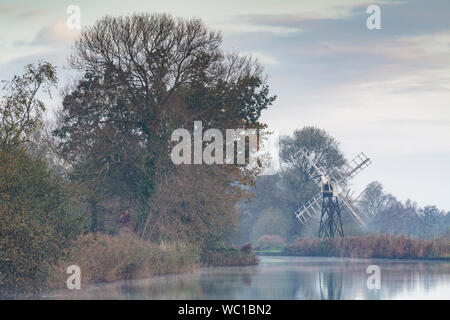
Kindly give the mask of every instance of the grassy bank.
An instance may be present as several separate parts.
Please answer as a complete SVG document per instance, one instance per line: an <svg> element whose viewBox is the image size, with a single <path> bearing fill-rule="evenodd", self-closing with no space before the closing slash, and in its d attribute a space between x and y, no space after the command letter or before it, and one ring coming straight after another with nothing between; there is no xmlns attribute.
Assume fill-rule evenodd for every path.
<svg viewBox="0 0 450 320"><path fill-rule="evenodd" d="M402 236L398 237L385 235L371 235L362 237L350 237L342 239L333 239L325 240L319 239L301 238L284 248L283 254L287 255L302 256L324 256L347 257L374 258L393 258L416 259L435 259L442 258L446 259L450 258L450 239L439 238L430 240L416 239Z"/></svg>
<svg viewBox="0 0 450 320"><path fill-rule="evenodd" d="M113 236L98 233L85 235L79 238L76 244L71 250L70 257L61 262L57 269L56 276L51 279L50 288L60 288L66 284L67 275L64 270L70 265L76 265L80 267L82 276L82 286L92 283L109 282L120 280L145 278L157 275L174 274L192 271L201 266L234 266L253 265L259 262L249 245L240 248L228 247L202 250L182 243L174 243L156 244L142 240L133 234Z"/></svg>

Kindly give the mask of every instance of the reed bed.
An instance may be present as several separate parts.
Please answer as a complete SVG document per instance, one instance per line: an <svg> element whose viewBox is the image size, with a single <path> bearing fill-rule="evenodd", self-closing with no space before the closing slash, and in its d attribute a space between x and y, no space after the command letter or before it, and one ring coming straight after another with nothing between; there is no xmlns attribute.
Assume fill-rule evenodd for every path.
<svg viewBox="0 0 450 320"><path fill-rule="evenodd" d="M437 238L429 240L411 238L404 236L378 235L370 235L368 236L339 238L333 239L301 238L284 248L283 253L288 255L303 256L325 256L348 257L371 258L393 258L416 259L436 259L441 258L446 259L450 259L450 240L447 238Z"/></svg>

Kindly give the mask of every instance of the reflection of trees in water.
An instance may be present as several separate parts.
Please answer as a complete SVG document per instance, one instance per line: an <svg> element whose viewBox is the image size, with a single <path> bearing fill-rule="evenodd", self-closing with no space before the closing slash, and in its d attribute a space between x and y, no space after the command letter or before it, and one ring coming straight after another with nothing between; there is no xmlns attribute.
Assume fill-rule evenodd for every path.
<svg viewBox="0 0 450 320"><path fill-rule="evenodd" d="M450 265L448 262L436 261L429 261L399 260L397 261L381 261L379 264L381 272L381 290L368 290L366 295L370 298L374 298L376 292L379 295L375 298L390 299L409 296L418 293L423 296L427 296L444 284L448 284L448 276L450 273ZM378 261L373 261L373 264L377 264ZM449 296L444 298L449 298Z"/></svg>
<svg viewBox="0 0 450 320"><path fill-rule="evenodd" d="M319 280L320 296L321 300L341 300L342 289L343 277L343 271L339 272L319 272Z"/></svg>
<svg viewBox="0 0 450 320"><path fill-rule="evenodd" d="M341 266L331 269L318 265L314 266L309 266L303 270L297 272L295 277L296 279L295 283L297 287L296 292L293 298L297 299L332 300L340 300L342 297L342 293L344 274Z"/></svg>
<svg viewBox="0 0 450 320"><path fill-rule="evenodd" d="M248 273L244 273L243 275L242 273L242 282L247 285L250 286L252 283L252 274Z"/></svg>
<svg viewBox="0 0 450 320"><path fill-rule="evenodd" d="M200 271L188 274L173 275L156 277L148 279L122 281L118 281L113 283L94 285L80 291L67 292L67 291L62 292L62 298L87 299L219 299L234 298L241 288L251 286L252 282L252 277L257 269L249 267L243 268L233 267L231 268L220 268L204 269Z"/></svg>
<svg viewBox="0 0 450 320"><path fill-rule="evenodd" d="M188 275L171 276L165 277L167 281L159 282L151 281L146 285L142 286L139 292L135 290L133 294L139 298L154 299L221 299L232 298L243 285L250 286L252 282L252 275L255 271L250 268L241 271L239 268L215 268L217 269L206 270Z"/></svg>
<svg viewBox="0 0 450 320"><path fill-rule="evenodd" d="M319 299L317 288L317 276L316 278L317 273L308 271L309 272L296 272L295 277L295 281L291 282L295 285L295 293L293 297L295 299Z"/></svg>
<svg viewBox="0 0 450 320"><path fill-rule="evenodd" d="M235 297L243 288L251 286L253 277L257 269L253 268L226 268L223 273L209 272L202 274L200 278L200 284L202 292L204 295L204 299L229 299Z"/></svg>
<svg viewBox="0 0 450 320"><path fill-rule="evenodd" d="M443 285L448 285L448 276L450 272L450 263L422 261L398 261L363 259L318 259L304 258L300 259L281 259L277 262L268 260L262 265L258 267L239 267L203 269L195 273L157 277L149 279L128 281L99 285L87 290L83 289L72 298L91 299L334 299L389 299L406 296L415 291L419 291L425 294L429 293ZM381 266L381 290L368 290L367 285L367 267L372 264ZM74 293L67 290L62 293L65 298L71 298Z"/></svg>
<svg viewBox="0 0 450 320"><path fill-rule="evenodd" d="M366 259L339 260L325 259L320 261L306 260L299 260L295 276L296 292L292 298L298 299L390 299L401 296L406 296L413 292L422 292L424 296L444 285L448 285L448 276L450 272L450 264L445 262L417 261L405 261L399 260L395 261ZM367 286L367 280L370 275L366 273L368 265L379 265L381 270L381 290L370 290Z"/></svg>

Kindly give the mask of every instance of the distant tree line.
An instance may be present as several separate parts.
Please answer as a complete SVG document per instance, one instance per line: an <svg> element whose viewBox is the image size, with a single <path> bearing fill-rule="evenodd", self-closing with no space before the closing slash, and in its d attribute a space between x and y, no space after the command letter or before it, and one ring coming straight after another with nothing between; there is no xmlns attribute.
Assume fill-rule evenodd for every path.
<svg viewBox="0 0 450 320"><path fill-rule="evenodd" d="M295 241L298 237L317 237L318 226L320 214L316 215L305 224L301 224L294 215L294 211L318 193L320 189L308 176L294 155L301 147L305 148L321 166L331 173L342 170L346 160L339 148L338 142L324 130L313 127L305 127L294 131L293 135L283 137L280 142L280 159L282 163L280 172L273 175L265 175L257 177L255 184L247 190L253 195L251 201L240 201L238 205L239 215L239 223L237 231L234 237L234 242L241 243L250 242L257 246L267 246L267 236L279 236L271 238L276 246L281 241L288 243ZM410 200L403 203L390 194L385 192L380 182L372 182L365 189L357 201L352 201L354 206L364 215L369 222L367 228L361 229L345 208L341 207L345 234L350 236L354 235L373 234L405 235L412 237L428 239L448 235L450 227L450 214L438 209L434 206L419 207Z"/></svg>
<svg viewBox="0 0 450 320"><path fill-rule="evenodd" d="M373 218L368 226L367 232L379 234L380 233L392 235L404 235L417 238L430 239L450 235L450 212L446 212L438 209L435 205L429 205L424 207L420 207L414 202L410 200L403 202L399 201L391 194L385 192L381 183L376 181L369 184L364 190L361 198L358 202L359 207L366 212Z"/></svg>

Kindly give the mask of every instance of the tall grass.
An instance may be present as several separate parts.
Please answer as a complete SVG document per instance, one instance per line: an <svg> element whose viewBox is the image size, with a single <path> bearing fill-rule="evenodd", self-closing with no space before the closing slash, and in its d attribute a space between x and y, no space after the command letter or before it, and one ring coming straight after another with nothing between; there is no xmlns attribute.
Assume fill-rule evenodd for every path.
<svg viewBox="0 0 450 320"><path fill-rule="evenodd" d="M292 244L285 247L283 253L288 255L307 256L325 256L375 258L405 258L418 259L441 258L450 258L450 240L447 238L438 238L430 240L416 239L404 236L376 235L371 235L362 237L353 237L330 239L326 240L315 238L300 238Z"/></svg>
<svg viewBox="0 0 450 320"><path fill-rule="evenodd" d="M170 243L156 244L142 240L135 235L131 234L112 236L104 234L88 234L79 238L76 245L71 250L71 257L63 261L59 267L60 273L53 279L54 287L60 287L65 284L65 280L68 276L65 272L65 268L70 265L76 265L80 267L82 284L101 282L109 282L117 280L145 278L150 276L157 275L186 272L191 271L198 266L199 255L195 249L187 245L180 243Z"/></svg>
<svg viewBox="0 0 450 320"><path fill-rule="evenodd" d="M49 285L52 288L63 288L66 284L67 275L65 271L68 266L73 265L79 266L81 270L81 279L83 288L88 284L130 279L139 279L159 275L189 272L201 266L240 266L257 264L258 260L250 245L246 245L241 248L225 247L201 250L195 247L182 243L165 243L157 244L143 240L132 234L125 234L113 236L98 233L81 236L70 250L69 258L59 263L57 270Z"/></svg>

